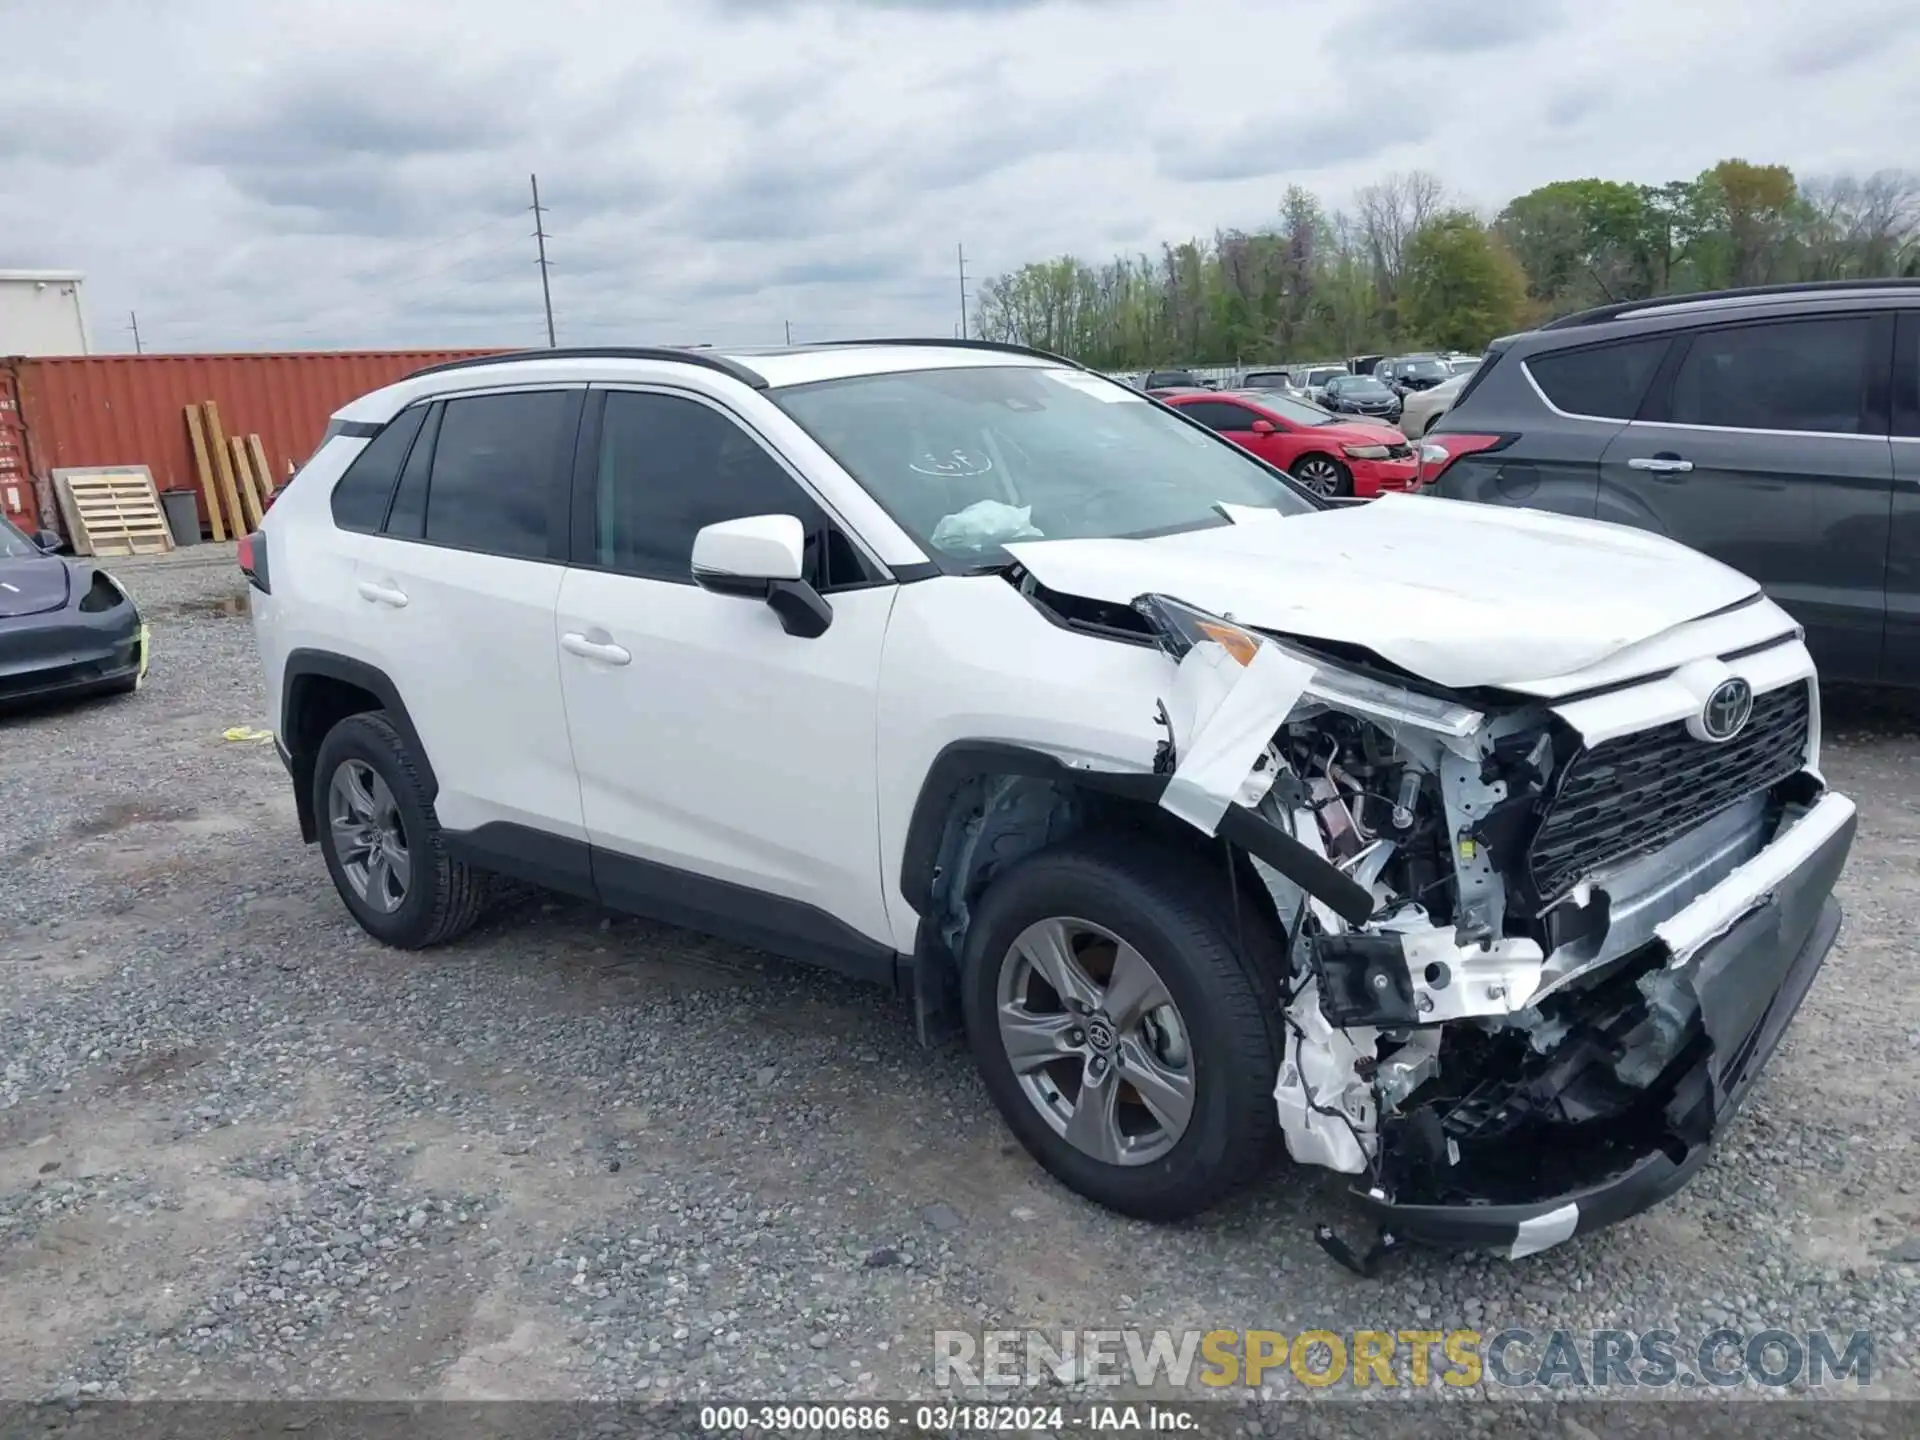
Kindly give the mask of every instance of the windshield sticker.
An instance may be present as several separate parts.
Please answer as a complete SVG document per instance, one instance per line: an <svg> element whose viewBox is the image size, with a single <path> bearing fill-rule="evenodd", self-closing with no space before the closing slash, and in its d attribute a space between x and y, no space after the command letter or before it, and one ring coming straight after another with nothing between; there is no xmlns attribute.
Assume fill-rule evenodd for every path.
<svg viewBox="0 0 1920 1440"><path fill-rule="evenodd" d="M960 449L956 449L943 457L927 452L911 463L910 468L917 473L940 478L961 478L985 475L994 468L989 457L972 455Z"/></svg>
<svg viewBox="0 0 1920 1440"><path fill-rule="evenodd" d="M1146 402L1146 396L1123 385L1089 373L1059 369L1044 369L1038 372L1053 382L1075 389L1107 403Z"/></svg>

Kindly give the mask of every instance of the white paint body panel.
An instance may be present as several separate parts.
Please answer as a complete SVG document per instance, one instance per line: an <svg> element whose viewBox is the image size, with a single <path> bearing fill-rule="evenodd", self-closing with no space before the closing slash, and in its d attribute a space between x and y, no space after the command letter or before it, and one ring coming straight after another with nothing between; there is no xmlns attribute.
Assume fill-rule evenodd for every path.
<svg viewBox="0 0 1920 1440"><path fill-rule="evenodd" d="M876 818L876 684L898 587L879 587L833 595L834 621L824 635L809 640L788 635L765 603L681 584L584 569L569 569L548 627L548 647L571 633L623 648L631 662L616 665L559 650L559 678L571 724L587 833L596 846L810 905L884 945L896 939L882 891Z"/></svg>
<svg viewBox="0 0 1920 1440"><path fill-rule="evenodd" d="M1364 506L1343 507L1264 524L1233 525L1153 539L1029 541L1007 547L1043 584L1058 591L1121 604L1154 590L1262 629L1362 646L1415 674L1449 687L1494 686L1550 695L1563 689L1534 687L1590 669L1627 649L1759 593L1754 581L1681 545L1635 529L1539 512L1390 494Z"/></svg>
<svg viewBox="0 0 1920 1440"><path fill-rule="evenodd" d="M1022 596L997 576L937 578L901 588L889 627L879 680L878 770L881 854L897 949L911 954L917 918L899 894L900 868L913 808L933 760L952 742L980 740L1024 744L1089 769L1147 772L1165 731L1156 722L1156 703L1174 678L1175 664L1158 650L1090 637L1049 624Z"/></svg>
<svg viewBox="0 0 1920 1440"><path fill-rule="evenodd" d="M439 789L434 805L444 828L470 831L495 820L529 826L571 839L584 839L580 791L561 693L559 656L553 640L553 615L565 569L557 564L495 556L379 536L341 533L342 548L357 556L349 604L360 606L354 629L368 640L371 661L402 687L407 710L432 762ZM408 602L400 608L361 597L361 583L380 591L398 591Z"/></svg>
<svg viewBox="0 0 1920 1440"><path fill-rule="evenodd" d="M446 829L471 829L492 821L511 821L572 839L584 839L579 792L561 697L552 618L564 567L334 529L329 506L333 484L365 446L365 440L338 437L327 443L277 499L265 525L273 592L251 596L272 724L279 726L286 657L305 647L365 662L395 680L440 784L435 810ZM361 585L403 593L408 603L398 608L365 598Z"/></svg>

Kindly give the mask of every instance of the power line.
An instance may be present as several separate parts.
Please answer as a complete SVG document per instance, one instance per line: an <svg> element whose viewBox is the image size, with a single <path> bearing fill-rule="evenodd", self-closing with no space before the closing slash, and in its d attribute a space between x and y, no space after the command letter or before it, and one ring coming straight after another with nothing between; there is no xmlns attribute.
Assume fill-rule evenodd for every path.
<svg viewBox="0 0 1920 1440"><path fill-rule="evenodd" d="M546 237L543 226L543 208L540 203L537 182L537 174L531 174L530 178L532 193L532 208L536 222L535 234L538 250L538 262L540 269L549 349L556 348L556 344L545 242Z"/></svg>
<svg viewBox="0 0 1920 1440"><path fill-rule="evenodd" d="M492 216L476 225L455 234L405 248L389 255L382 261L353 273L349 278L357 280L368 280L376 278L376 271L389 270L397 262L460 242L514 217L519 211L512 211L504 214Z"/></svg>

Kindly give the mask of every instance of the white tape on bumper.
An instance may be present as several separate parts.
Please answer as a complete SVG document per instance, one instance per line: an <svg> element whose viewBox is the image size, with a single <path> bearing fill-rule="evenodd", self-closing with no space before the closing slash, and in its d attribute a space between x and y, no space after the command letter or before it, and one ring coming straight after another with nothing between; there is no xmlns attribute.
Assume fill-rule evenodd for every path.
<svg viewBox="0 0 1920 1440"><path fill-rule="evenodd" d="M1570 1238L1577 1228L1579 1213L1577 1204L1570 1203L1547 1213L1520 1222L1515 1238L1509 1253L1510 1259L1517 1259L1546 1250Z"/></svg>
<svg viewBox="0 0 1920 1440"><path fill-rule="evenodd" d="M1206 834L1213 834L1282 721L1298 702L1315 672L1312 666L1265 645L1257 648L1250 663L1242 668L1219 644L1210 641L1194 646L1181 661L1179 679L1168 705L1174 731L1176 766L1159 804Z"/></svg>

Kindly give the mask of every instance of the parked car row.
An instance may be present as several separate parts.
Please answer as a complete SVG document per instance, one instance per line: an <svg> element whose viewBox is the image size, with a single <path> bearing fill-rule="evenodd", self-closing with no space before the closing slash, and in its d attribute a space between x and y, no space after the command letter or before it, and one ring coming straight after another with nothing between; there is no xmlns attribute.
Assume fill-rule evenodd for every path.
<svg viewBox="0 0 1920 1440"><path fill-rule="evenodd" d="M1362 354L1341 362L1328 361L1245 368L1222 379L1218 370L1206 371L1189 367L1171 367L1140 372L1114 372L1108 377L1157 395L1189 390L1270 391L1309 401L1333 412L1397 419L1397 408L1385 402L1373 384L1353 387L1351 396L1340 393L1356 378L1375 382L1403 404L1411 397L1439 387L1478 365L1480 357L1452 352L1411 354L1394 357Z"/></svg>

